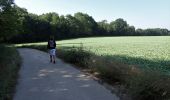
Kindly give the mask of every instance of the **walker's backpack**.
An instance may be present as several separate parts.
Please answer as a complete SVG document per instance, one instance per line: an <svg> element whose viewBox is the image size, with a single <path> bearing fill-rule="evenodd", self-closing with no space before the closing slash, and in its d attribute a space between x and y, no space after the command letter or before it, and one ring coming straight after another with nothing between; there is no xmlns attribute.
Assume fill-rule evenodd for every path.
<svg viewBox="0 0 170 100"><path fill-rule="evenodd" d="M49 40L48 43L48 48L50 49L54 49L56 46L56 44L54 40Z"/></svg>

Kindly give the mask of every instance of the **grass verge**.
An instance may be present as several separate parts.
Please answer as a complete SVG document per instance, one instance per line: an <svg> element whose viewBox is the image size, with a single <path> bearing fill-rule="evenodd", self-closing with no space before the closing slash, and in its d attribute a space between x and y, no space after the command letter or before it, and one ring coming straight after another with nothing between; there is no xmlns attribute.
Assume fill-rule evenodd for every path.
<svg viewBox="0 0 170 100"><path fill-rule="evenodd" d="M18 52L17 52L16 48L12 47L13 46L0 45L0 54L1 52L0 57L0 100L12 100L14 91L15 90L15 86L17 82L18 71L20 67L21 59Z"/></svg>

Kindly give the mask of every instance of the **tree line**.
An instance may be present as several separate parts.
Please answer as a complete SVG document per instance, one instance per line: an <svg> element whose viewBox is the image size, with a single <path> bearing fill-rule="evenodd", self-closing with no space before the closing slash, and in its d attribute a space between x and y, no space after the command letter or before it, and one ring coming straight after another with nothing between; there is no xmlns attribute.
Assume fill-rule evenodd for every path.
<svg viewBox="0 0 170 100"><path fill-rule="evenodd" d="M23 8L21 8L14 4L13 0L1 0L0 3L0 41L5 41L19 43L25 42L29 42L46 41L50 35L52 35L57 39L64 39L81 37L102 36L163 36L170 35L170 31L167 29L156 28L144 29L135 29L135 27L134 26L130 26L124 19L120 18L116 19L116 20L109 23L107 20L103 20L99 22L96 22L93 17L87 14L79 12L72 15L69 14L64 16L65 15L60 15L54 12L40 15L38 15L27 12L27 10Z"/></svg>

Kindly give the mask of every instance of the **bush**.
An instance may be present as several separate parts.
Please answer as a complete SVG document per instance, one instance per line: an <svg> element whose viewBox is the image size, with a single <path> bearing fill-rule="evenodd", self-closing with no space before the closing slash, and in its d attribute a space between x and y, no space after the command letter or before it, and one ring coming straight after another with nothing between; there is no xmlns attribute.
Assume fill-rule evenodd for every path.
<svg viewBox="0 0 170 100"><path fill-rule="evenodd" d="M90 58L90 56L91 54L84 50L82 49L84 48L79 48L65 49L59 48L61 49L57 49L57 55L58 57L63 59L67 62L78 65L78 66L83 67L87 67L88 66L87 63Z"/></svg>
<svg viewBox="0 0 170 100"><path fill-rule="evenodd" d="M121 71L123 71L120 67L124 64L120 65L120 63L116 63L109 60L105 58L98 56L94 56L92 57L91 58L91 59L88 64L90 68L98 72L99 72L100 76L101 77L106 80L111 81L109 82L117 81L121 81L122 79L121 77L123 76Z"/></svg>

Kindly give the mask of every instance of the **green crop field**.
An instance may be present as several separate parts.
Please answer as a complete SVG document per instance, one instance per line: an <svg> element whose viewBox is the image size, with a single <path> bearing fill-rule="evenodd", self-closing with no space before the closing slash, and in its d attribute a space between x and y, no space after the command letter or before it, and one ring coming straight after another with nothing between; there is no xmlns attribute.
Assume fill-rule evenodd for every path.
<svg viewBox="0 0 170 100"><path fill-rule="evenodd" d="M142 37L105 37L85 38L81 38L68 40L58 41L57 42L58 47L78 47L83 45L83 46L85 49L98 55L101 55L117 61L119 61L123 63L127 63L129 64L136 65L142 68L149 68L164 71L170 72L170 36L144 36ZM35 45L43 45L47 43L45 43L38 43Z"/></svg>

